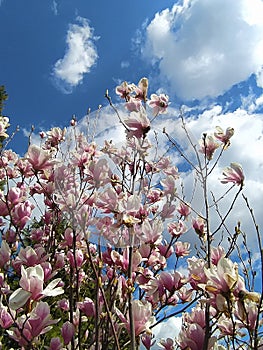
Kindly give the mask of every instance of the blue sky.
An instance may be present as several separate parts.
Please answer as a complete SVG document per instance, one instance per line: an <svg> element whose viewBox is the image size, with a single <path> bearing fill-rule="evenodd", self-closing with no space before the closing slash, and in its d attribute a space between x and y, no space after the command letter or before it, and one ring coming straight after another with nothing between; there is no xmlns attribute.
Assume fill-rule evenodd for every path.
<svg viewBox="0 0 263 350"><path fill-rule="evenodd" d="M0 83L5 85L9 96L4 113L10 117L13 128L18 124L22 129L11 146L22 154L26 149L27 142L22 130L29 130L34 124L36 134L53 126L67 127L73 113L81 121L89 107L94 112L99 105L107 105L104 95L106 88L115 101L119 101L114 94L115 86L124 80L136 83L145 75L149 78L151 92L166 92L170 97L170 112L156 121L158 127L167 126L183 144L184 138L178 131L176 119L179 107L183 106L187 119L187 125L194 138L198 139L204 131L211 132L218 124L224 128L235 127L232 145L215 171L210 183L214 193L220 197L218 180L223 168L233 161L242 163L245 173L245 193L254 209L259 225L263 227L262 207L263 187L263 0L186 0L182 1L162 0L105 1L69 0L0 0L0 20L1 40L0 63ZM242 203L237 203L237 209L229 224L233 227L241 216L244 229L251 232L251 224L247 212ZM113 117L105 110L98 126L99 131L109 128L107 135L116 139L116 130ZM193 180L188 172L185 176L186 186ZM250 244L254 244L254 236L249 236Z"/></svg>
<svg viewBox="0 0 263 350"><path fill-rule="evenodd" d="M0 25L2 36L2 46L0 58L0 68L1 84L5 85L9 95L9 100L5 112L12 117L13 122L27 128L33 123L33 125L47 128L52 124L64 124L74 113L80 119L89 107L93 110L97 108L99 104L107 104L103 96L107 87L112 92L118 79L127 79L136 81L148 71L142 67L142 63L132 50L132 41L144 21L154 16L155 12L172 4L172 1L121 1L117 0L110 2L104 1L88 2L83 0L71 1L45 1L39 0L23 1L19 0L11 1L3 0L0 6ZM79 26L74 30L87 32L87 28L93 28L90 37L98 56L91 65L88 73L84 74L80 83L75 86L67 86L66 82L60 81L60 89L56 84L52 75L54 66L58 60L63 58L68 48L66 41L67 35L74 25ZM121 68L122 62L133 62L133 66L126 68ZM63 93L64 88L68 93Z"/></svg>
<svg viewBox="0 0 263 350"><path fill-rule="evenodd" d="M0 69L1 83L6 86L10 98L5 111L12 119L13 123L29 129L31 123L40 128L47 128L51 125L57 124L64 126L66 121L75 113L80 120L88 108L95 110L99 104L107 104L103 96L107 87L114 97L114 88L119 80L137 81L144 75L148 76L153 90L160 87L164 88L171 96L173 103L182 104L187 101L188 105L196 105L195 98L207 103L206 95L210 95L222 103L228 102L228 108L233 110L240 105L240 94L249 95L252 91L261 94L262 87L258 88L254 74L263 62L262 57L254 60L246 51L256 51L255 45L263 31L261 24L252 29L243 21L238 21L241 5L234 5L230 8L227 1L218 1L210 2L206 0L177 2L169 0L121 1L117 0L110 2L103 1L89 2L84 0L68 1L16 0L12 1L2 0L0 4L0 25L2 36L0 60ZM73 78L67 70L62 79L58 79L54 71L56 63L64 58L70 48L66 38L73 33L77 34L70 43L77 53L81 54L80 43L74 43L79 33L81 41L86 41L86 52L91 55L90 47L93 46L95 57L90 60L86 58L86 66L72 84L67 83ZM261 0L252 0L252 7L257 7ZM242 0L240 4L250 2ZM218 7L221 12L218 16ZM250 17L255 16L253 12ZM84 63L78 62L80 66Z"/></svg>

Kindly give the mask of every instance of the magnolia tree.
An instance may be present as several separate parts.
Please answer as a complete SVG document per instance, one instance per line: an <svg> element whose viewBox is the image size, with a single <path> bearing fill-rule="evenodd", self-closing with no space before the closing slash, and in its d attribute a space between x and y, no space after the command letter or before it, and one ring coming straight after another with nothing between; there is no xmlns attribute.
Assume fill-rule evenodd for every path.
<svg viewBox="0 0 263 350"><path fill-rule="evenodd" d="M227 220L235 210L235 203L238 197L242 197L254 224L255 237L262 263L262 248L259 229L248 199L242 193L245 179L241 165L233 162L223 171L218 183L233 200L227 207L219 206L225 199L224 193L218 198L210 192L208 180L230 143L234 130L230 127L225 131L218 126L211 135L204 132L198 145L190 136L183 115L178 119L192 150L190 157L185 154L176 140L164 129L162 135L166 140L167 149L160 154L157 134L150 138L154 123L169 108L168 96L153 94L148 98L148 81L143 77L138 85L123 83L115 89L125 105L126 114L120 113L106 92L107 98L125 134L125 142L116 145L109 139L101 146L79 129L74 117L68 129L53 128L49 131L41 134L42 144L30 144L25 155L21 156L9 149L8 118L0 116L1 165L0 216L1 233L0 264L0 337L2 349L120 349L192 349L263 349L262 332L262 278L257 282L250 251L239 222L233 230L227 226ZM185 164L195 172L195 187L200 187L201 193L199 209L177 187L183 187L183 180L177 168L175 153L184 158ZM176 316L182 319L181 329L166 339L155 340L153 330L154 326Z"/></svg>

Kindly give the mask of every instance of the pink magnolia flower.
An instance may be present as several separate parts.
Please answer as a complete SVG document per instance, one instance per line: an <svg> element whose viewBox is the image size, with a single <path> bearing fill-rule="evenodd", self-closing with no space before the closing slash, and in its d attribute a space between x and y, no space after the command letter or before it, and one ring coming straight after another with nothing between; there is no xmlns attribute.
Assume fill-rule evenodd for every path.
<svg viewBox="0 0 263 350"><path fill-rule="evenodd" d="M18 203L13 209L12 207L11 214L12 220L15 225L19 226L20 229L24 228L27 223L30 219L32 211L32 210L34 207L32 203L28 200L26 200L26 201L22 203Z"/></svg>
<svg viewBox="0 0 263 350"><path fill-rule="evenodd" d="M192 300L193 291L192 289L188 289L184 286L182 286L178 291L178 295L180 299L183 303L188 302Z"/></svg>
<svg viewBox="0 0 263 350"><path fill-rule="evenodd" d="M54 337L56 338L52 338L50 342L50 346L49 346L48 350L63 350L63 344L61 342L59 337Z"/></svg>
<svg viewBox="0 0 263 350"><path fill-rule="evenodd" d="M66 128L62 129L58 127L55 127L46 133L46 134L48 138L46 144L51 147L55 147L63 141L65 140Z"/></svg>
<svg viewBox="0 0 263 350"><path fill-rule="evenodd" d="M16 310L23 306L29 299L36 301L46 296L56 296L65 293L61 287L57 287L58 283L60 282L60 278L52 280L45 289L43 289L44 279L44 273L43 269L40 264L33 267L29 267L25 269L23 265L21 267L21 278L19 283L21 287L15 290L11 295L9 299L9 305L12 310Z"/></svg>
<svg viewBox="0 0 263 350"><path fill-rule="evenodd" d="M68 300L64 298L62 299L57 302L57 306L61 309L65 311L68 311L70 309L69 300Z"/></svg>
<svg viewBox="0 0 263 350"><path fill-rule="evenodd" d="M221 183L225 184L231 182L242 187L244 182L244 175L243 170L240 164L236 163L231 163L230 166L224 169L223 174L224 177L221 179Z"/></svg>
<svg viewBox="0 0 263 350"><path fill-rule="evenodd" d="M183 285L183 280L182 276L179 272L175 271L174 273L169 273L164 271L162 272L161 272L159 276L160 276L159 279L162 284L164 288L164 290L168 290L170 292L174 292L175 290L179 290Z"/></svg>
<svg viewBox="0 0 263 350"><path fill-rule="evenodd" d="M21 265L24 265L28 267L43 263L47 260L49 256L46 252L44 248L45 247L39 246L35 247L35 249L29 246L25 247L27 248L21 248L18 255L14 261L13 262L13 266L17 271L21 271L20 270Z"/></svg>
<svg viewBox="0 0 263 350"><path fill-rule="evenodd" d="M175 194L176 190L175 180L173 176L172 175L168 175L167 177L162 180L161 181L161 185L163 186L163 190L164 194L171 194L173 196Z"/></svg>
<svg viewBox="0 0 263 350"><path fill-rule="evenodd" d="M9 189L7 196L8 202L9 202L9 206L12 207L18 204L18 203L24 201L26 197L25 198L25 193L24 189L16 186Z"/></svg>
<svg viewBox="0 0 263 350"><path fill-rule="evenodd" d="M10 124L9 123L9 118L4 116L0 116L0 138L4 139L8 138L9 135L6 132L6 131Z"/></svg>
<svg viewBox="0 0 263 350"><path fill-rule="evenodd" d="M133 84L128 84L125 80L121 85L117 86L115 92L116 90L116 94L127 101L129 95L133 90L134 92L135 85Z"/></svg>
<svg viewBox="0 0 263 350"><path fill-rule="evenodd" d="M190 207L186 203L180 202L179 206L177 208L178 213L184 217L186 218L187 217L190 215L191 211Z"/></svg>
<svg viewBox="0 0 263 350"><path fill-rule="evenodd" d="M198 285L201 283L205 284L207 280L207 278L204 271L205 262L203 259L199 259L195 257L194 257L186 259L188 263L189 277L189 281L193 289L195 289L196 290L201 288Z"/></svg>
<svg viewBox="0 0 263 350"><path fill-rule="evenodd" d="M135 331L135 335L137 336L146 331L146 332L151 333L149 326L155 322L155 319L153 315L152 317L152 307L151 303L147 302L148 301L143 302L139 300L133 300L132 302L133 308L133 312ZM129 331L130 331L130 327L129 316L125 317L120 311L121 310L116 309L117 314L121 320L124 324L125 328Z"/></svg>
<svg viewBox="0 0 263 350"><path fill-rule="evenodd" d="M50 309L49 305L45 302L40 301L37 305L33 310L28 321L31 327L31 333L33 337L37 337L38 335L43 334L50 330L51 329L50 325L57 323L58 320L52 320L51 314L50 313Z"/></svg>
<svg viewBox="0 0 263 350"><path fill-rule="evenodd" d="M223 247L221 246L217 246L219 247L211 247L211 262L215 265L217 265L220 259L220 258L225 256L225 252Z"/></svg>
<svg viewBox="0 0 263 350"><path fill-rule="evenodd" d="M80 249L76 249L74 255L72 251L68 251L67 256L67 257L72 268L80 268L82 265L84 260L84 256L82 250Z"/></svg>
<svg viewBox="0 0 263 350"><path fill-rule="evenodd" d="M174 343L173 339L169 338L165 339L161 339L158 344L162 349L169 350L173 350L175 349L174 344Z"/></svg>
<svg viewBox="0 0 263 350"><path fill-rule="evenodd" d="M43 149L36 145L30 145L28 149L28 151L26 155L26 158L30 163L35 171L43 171L48 169L54 165L57 161L51 158L51 153Z"/></svg>
<svg viewBox="0 0 263 350"><path fill-rule="evenodd" d="M4 193L0 190L0 212L2 217L9 215L9 209L7 204L6 201Z"/></svg>
<svg viewBox="0 0 263 350"><path fill-rule="evenodd" d="M83 302L79 302L77 303L77 307L88 317L93 317L95 314L95 307L94 303L92 299L86 297L84 301Z"/></svg>
<svg viewBox="0 0 263 350"><path fill-rule="evenodd" d="M192 220L192 225L196 233L201 237L203 237L206 233L206 223L204 219L200 217L197 218Z"/></svg>
<svg viewBox="0 0 263 350"><path fill-rule="evenodd" d="M174 205L170 205L172 204L168 202L164 204L161 211L160 215L162 219L163 220L171 218L175 217L174 216L174 212L176 208L176 206ZM152 206L151 208L153 208Z"/></svg>
<svg viewBox="0 0 263 350"><path fill-rule="evenodd" d="M219 140L223 143L224 143L224 148L226 149L230 144L230 139L234 134L234 129L232 127L228 127L224 133L223 129L219 126L218 127L217 125L216 130L214 133L215 138Z"/></svg>
<svg viewBox="0 0 263 350"><path fill-rule="evenodd" d="M84 173L88 175L85 179L88 183L97 188L98 188L110 182L111 175L111 171L109 167L108 160L102 158L97 161L94 161L90 162L88 169L85 169Z"/></svg>
<svg viewBox="0 0 263 350"><path fill-rule="evenodd" d="M153 108L153 113L156 117L156 115L166 113L169 103L169 98L168 96L164 94L160 94L159 96L155 94L152 94L149 102L148 103L151 108Z"/></svg>
<svg viewBox="0 0 263 350"><path fill-rule="evenodd" d="M139 111L133 112L130 113L129 117L124 120L125 125L127 126L129 130L127 133L128 137L133 137L140 138L148 133L150 129L150 122L144 109L140 109Z"/></svg>
<svg viewBox="0 0 263 350"><path fill-rule="evenodd" d="M244 299L246 300L238 301L236 304L235 311L235 315L242 323L245 327L249 327L247 328L252 331L256 329L255 328L257 320L259 310L258 309L258 303L248 299Z"/></svg>
<svg viewBox="0 0 263 350"><path fill-rule="evenodd" d="M141 78L138 84L138 87L135 88L136 98L140 99L144 101L148 100L147 99L148 85L148 79L144 77L142 78Z"/></svg>
<svg viewBox="0 0 263 350"><path fill-rule="evenodd" d="M7 331L11 338L15 340L21 346L28 346L30 341L31 341L36 337L49 331L53 327L51 326L59 321L57 320L52 320L50 313L50 309L49 305L45 302L41 302L37 303L36 307L32 310L30 314L26 315L23 315L19 318L16 321L17 326L12 329Z"/></svg>
<svg viewBox="0 0 263 350"><path fill-rule="evenodd" d="M217 325L222 335L230 335L230 336L234 334L234 328L233 321L229 318L222 314L222 315L219 319L217 323ZM238 322L235 322L235 328L237 328L239 326Z"/></svg>
<svg viewBox="0 0 263 350"><path fill-rule="evenodd" d="M168 258L174 253L174 249L172 245L171 247L168 243L164 242L161 242L161 244L157 245L157 248L160 254L167 259Z"/></svg>
<svg viewBox="0 0 263 350"><path fill-rule="evenodd" d="M129 96L128 100L125 104L125 106L129 112L139 112L141 110L142 104L140 99L135 98L131 96Z"/></svg>
<svg viewBox="0 0 263 350"><path fill-rule="evenodd" d="M1 244L0 251L0 268L2 268L4 267L6 263L10 261L11 251L11 250L8 244L4 239Z"/></svg>
<svg viewBox="0 0 263 350"><path fill-rule="evenodd" d="M219 146L220 146L215 140L213 136L209 135L210 136L205 135L204 138L205 139L200 140L199 143L201 147L199 151L200 152L204 154L208 160L211 160L213 157L214 153Z"/></svg>
<svg viewBox="0 0 263 350"><path fill-rule="evenodd" d="M154 244L152 243L157 244L161 243L162 238L163 226L162 221L160 220L154 220L150 222L147 220L145 220L142 225L142 229L143 237L144 242Z"/></svg>
<svg viewBox="0 0 263 350"><path fill-rule="evenodd" d="M204 342L205 338L205 324L206 326L205 317L205 310L198 306L191 310L191 314L185 313L183 316L183 326L180 332L177 340L179 345L181 349L185 349L198 350L203 349ZM212 336L209 340L207 350L210 350L214 349L214 345L216 341L216 337Z"/></svg>
<svg viewBox="0 0 263 350"><path fill-rule="evenodd" d="M182 329L178 337L178 342L181 349L185 349L198 350L203 349L203 347L205 336L205 331L200 325L196 324L188 324L186 328ZM208 350L212 350L216 339L215 337L211 337L209 340Z"/></svg>
<svg viewBox="0 0 263 350"><path fill-rule="evenodd" d="M15 316L13 312L12 316L8 311L8 308L0 303L0 326L5 329L9 328L14 322L14 321Z"/></svg>
<svg viewBox="0 0 263 350"><path fill-rule="evenodd" d="M67 321L63 324L61 331L61 332L64 342L65 345L68 345L72 339L74 335L75 331L75 327L71 322Z"/></svg>
<svg viewBox="0 0 263 350"><path fill-rule="evenodd" d="M175 237L179 237L184 233L186 232L187 228L185 224L182 220L177 221L179 222L173 222L168 224L168 231L171 235L171 236Z"/></svg>
<svg viewBox="0 0 263 350"><path fill-rule="evenodd" d="M190 245L190 243L186 242L177 241L176 243L175 241L175 250L174 248L176 256L177 257L181 257L186 256L190 254L190 249L189 251Z"/></svg>
<svg viewBox="0 0 263 350"><path fill-rule="evenodd" d="M204 268L205 275L207 276L207 281L205 287L205 289L213 294L225 293L233 290L237 283L239 279L238 268L237 264L232 262L230 259L223 257L222 256L218 262L217 266L213 265L209 268Z"/></svg>
<svg viewBox="0 0 263 350"><path fill-rule="evenodd" d="M148 334L143 334L141 337L142 344L143 344L146 349L146 350L150 350L151 348L151 346L153 346L155 342L156 341L152 342L152 336Z"/></svg>

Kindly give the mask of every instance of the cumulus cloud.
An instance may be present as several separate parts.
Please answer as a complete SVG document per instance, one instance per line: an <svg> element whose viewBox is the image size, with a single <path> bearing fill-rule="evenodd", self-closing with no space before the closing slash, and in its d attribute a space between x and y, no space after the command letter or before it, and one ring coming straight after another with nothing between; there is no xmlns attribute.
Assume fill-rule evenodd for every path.
<svg viewBox="0 0 263 350"><path fill-rule="evenodd" d="M233 112L223 113L221 106L215 106L194 117L188 117L186 120L186 127L190 131L193 142L199 148L197 141L202 138L202 133L213 134L216 126L221 126L224 130L228 127L234 127L235 133L231 140L231 145L223 154L218 164L209 177L208 183L209 189L214 195L216 199L220 198L230 186L221 184L219 179L222 177L222 170L233 162L241 163L245 176L245 185L243 191L244 195L249 199L250 204L253 209L259 227L263 227L263 219L261 213L261 203L263 195L263 179L262 175L263 171L263 123L262 114L250 113L245 110L240 108ZM242 229L247 233L247 241L252 251L257 251L257 243L255 237L255 233L249 212L242 197L240 196L234 207L226 223L232 234L238 221L240 221ZM190 199L193 194L193 185L194 171L189 171L182 174L185 194ZM230 195L224 196L224 199L218 203L218 207L222 216L226 214L238 189L236 188ZM211 207L211 231L216 229L221 220L214 208L216 207ZM179 144L185 144L184 148L187 154L190 155L190 150L184 141L185 137L181 132L175 132L174 136ZM195 208L198 203L204 203L201 186L196 192L193 200ZM209 198L211 205L213 202L212 197L209 193ZM197 209L202 211L202 206Z"/></svg>
<svg viewBox="0 0 263 350"><path fill-rule="evenodd" d="M66 39L67 47L64 57L56 62L54 66L52 75L57 86L65 93L71 93L73 88L82 83L85 74L89 73L92 67L96 64L98 57L95 41L99 38L94 35L94 30L90 26L87 19L81 17L77 17L78 24L70 24Z"/></svg>
<svg viewBox="0 0 263 350"><path fill-rule="evenodd" d="M243 192L248 198L256 216L259 227L263 227L263 219L261 212L263 193L263 121L262 114L249 111L243 108L239 108L233 112L224 112L220 105L215 105L202 112L191 111L192 116L185 116L186 127L194 145L199 149L198 141L202 138L202 133L213 134L217 125L224 130L228 127L234 127L235 133L231 140L231 146L226 150L209 178L209 188L216 198L220 198L230 186L222 184L219 180L225 167L229 166L231 162L236 162L242 165L245 175L245 184ZM89 125L96 141L102 146L105 139L112 140L117 145L121 145L125 139L125 132L115 113L109 106L90 115L88 121L86 116L79 124L80 130L87 134L87 126ZM180 111L170 108L168 113L156 118L149 133L155 146L155 133L158 133L158 155L163 155L169 147L166 137L162 133L163 127L172 136L191 161L196 162L192 146L189 146L185 133L181 126L181 120L177 117ZM175 164L179 167L183 181L184 194L187 201L191 199L194 208L201 213L203 209L202 188L195 184L195 172L185 165L184 159L177 153L171 150L170 154ZM256 248L252 222L244 201L240 196L227 222L229 229L233 232L235 226L240 219L244 231L248 233L248 242L254 252ZM224 216L230 206L235 193L236 188L219 203L219 210ZM215 230L221 219L212 208L210 213L213 217L211 230ZM116 105L120 115L123 119L127 114L122 105ZM255 97L254 104L261 104L263 97ZM185 239L193 242L190 230ZM181 187L179 183L176 189L180 190ZM212 196L208 197L212 205ZM196 192L193 197L193 188Z"/></svg>
<svg viewBox="0 0 263 350"><path fill-rule="evenodd" d="M201 99L207 96L216 97L223 93L235 84L245 80L254 73L257 78L258 86L263 87L263 4L262 0L241 0L237 1L219 0L185 0L182 5L175 4L171 9L168 8L156 14L154 18L148 25L146 29L146 37L141 50L143 57L159 68L160 78L169 83L172 92L184 100Z"/></svg>

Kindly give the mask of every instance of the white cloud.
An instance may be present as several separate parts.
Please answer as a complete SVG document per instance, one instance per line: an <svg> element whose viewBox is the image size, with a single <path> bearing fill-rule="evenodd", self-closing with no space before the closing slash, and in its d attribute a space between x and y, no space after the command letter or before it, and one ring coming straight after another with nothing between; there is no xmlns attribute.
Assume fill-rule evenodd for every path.
<svg viewBox="0 0 263 350"><path fill-rule="evenodd" d="M53 0L51 5L51 9L54 14L54 15L58 15L58 5L57 1Z"/></svg>
<svg viewBox="0 0 263 350"><path fill-rule="evenodd" d="M121 68L128 68L130 66L130 62L128 61L122 61L121 64Z"/></svg>
<svg viewBox="0 0 263 350"><path fill-rule="evenodd" d="M152 331L155 336L156 342L151 348L153 350L161 349L158 345L158 343L161 339L165 339L170 338L174 340L174 339L179 333L182 323L182 319L179 317L171 317L165 322L163 322L155 326Z"/></svg>
<svg viewBox="0 0 263 350"><path fill-rule="evenodd" d="M259 227L263 227L262 207L263 189L263 118L262 114L250 114L242 108L230 113L222 113L221 106L216 106L195 117L186 119L186 125L194 140L195 145L204 132L213 133L216 126L220 126L224 129L231 127L235 128L235 133L231 140L231 145L224 153L218 164L208 179L209 191L212 191L216 198L220 198L230 186L221 184L219 179L222 175L222 170L232 162L236 162L241 164L243 168L245 176L245 184L243 192L248 198L255 215ZM253 224L248 210L242 197L240 196L227 222L228 227L233 234L234 228L239 220L241 223L241 227L247 234L247 239L249 246L254 253L257 249L257 244ZM193 172L182 174L184 181L184 187L185 193L188 198L192 197L193 181ZM227 196L220 202L219 208L223 217L230 206L235 194L238 189L236 188L231 194ZM218 226L220 219L215 211L211 210L211 232ZM202 192L201 187L194 197L194 203L204 203L201 196ZM174 134L179 144L184 144L184 137L182 133L176 133ZM189 149L185 148L188 155Z"/></svg>
<svg viewBox="0 0 263 350"><path fill-rule="evenodd" d="M241 0L237 1L219 0L189 0L180 5L175 4L171 9L166 9L156 14L154 19L147 25L145 42L141 50L143 57L157 65L159 69L160 78L169 83L173 93L186 100L201 99L207 96L215 97L223 93L235 84L245 80L253 73L257 75L258 86L263 86L262 70L263 62L263 0Z"/></svg>
<svg viewBox="0 0 263 350"><path fill-rule="evenodd" d="M91 68L95 65L98 58L97 50L94 42L99 38L94 36L93 30L86 19L81 17L77 17L76 21L80 24L70 24L66 39L67 49L64 57L56 62L53 69L53 76L58 87L59 87L66 93L71 93L73 88L82 82L85 74L89 73Z"/></svg>
<svg viewBox="0 0 263 350"><path fill-rule="evenodd" d="M221 106L216 105L197 115L186 118L186 126L193 141L199 150L198 141L204 133L213 133L216 126L220 126L224 129L231 127L235 128L235 133L231 140L231 145L224 153L209 179L210 189L218 199L226 190L230 186L221 184L219 179L222 175L222 170L232 162L240 163L243 167L245 175L245 184L243 192L248 197L258 222L259 227L263 227L263 219L261 212L263 193L263 118L262 114L251 113L245 110L240 108L233 112L224 113ZM110 107L106 107L99 112L95 112L91 114L89 124L86 118L79 122L79 129L88 135L87 125L92 126L95 120L96 130L91 132L95 135L96 140L101 146L104 139L112 140L118 146L124 142L125 138L125 133L116 115ZM148 135L154 135L154 131L158 131L158 154L162 155L168 147L166 138L162 132L164 126L167 131L184 150L191 160L194 160L194 154L192 149L189 145L185 134L181 126L181 122L176 116L179 112L170 108L169 113L156 118ZM242 222L242 227L248 234L248 242L255 251L255 237L249 213L242 198L240 197L227 223L232 233L238 220ZM188 169L187 173L182 173L184 188L184 193L187 201L192 197L194 173ZM203 208L202 191L201 186L196 192L194 197L193 204L196 210L201 212ZM231 196L227 196L221 203L220 208L222 214L225 214L231 203L234 193L233 191ZM175 153L170 153L175 165L182 167L184 159ZM214 230L220 221L216 212L210 212L213 216L212 225ZM121 117L124 117L125 109L120 105L116 105ZM260 103L262 98L255 98L255 103ZM189 239L191 232L185 239ZM177 186L179 191L181 186ZM155 144L153 136L152 141Z"/></svg>

